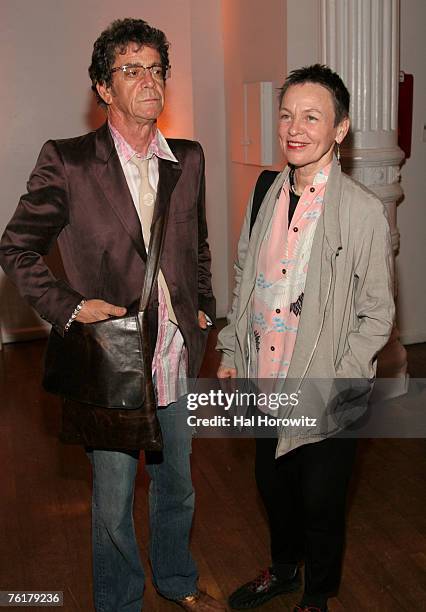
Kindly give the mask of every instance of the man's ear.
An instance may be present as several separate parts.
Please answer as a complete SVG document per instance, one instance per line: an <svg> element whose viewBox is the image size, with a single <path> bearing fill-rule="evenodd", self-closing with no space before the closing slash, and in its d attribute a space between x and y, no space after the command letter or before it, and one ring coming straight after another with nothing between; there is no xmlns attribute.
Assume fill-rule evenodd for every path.
<svg viewBox="0 0 426 612"><path fill-rule="evenodd" d="M103 83L98 83L96 84L96 88L98 93L102 99L107 105L111 104L112 99L111 88L106 86L105 83L101 82Z"/></svg>
<svg viewBox="0 0 426 612"><path fill-rule="evenodd" d="M340 144L342 143L348 132L350 125L350 119L346 116L339 124L337 128L336 142Z"/></svg>

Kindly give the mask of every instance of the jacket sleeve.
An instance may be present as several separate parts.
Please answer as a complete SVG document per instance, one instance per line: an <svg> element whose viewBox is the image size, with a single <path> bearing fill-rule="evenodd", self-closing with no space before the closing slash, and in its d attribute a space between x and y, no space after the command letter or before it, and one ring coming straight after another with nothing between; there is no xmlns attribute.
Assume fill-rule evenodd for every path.
<svg viewBox="0 0 426 612"><path fill-rule="evenodd" d="M236 366L234 358L235 352L236 332L236 317L237 317L241 283L250 237L250 222L254 191L253 191L249 200L237 248L237 256L234 265L234 282L233 295L231 309L227 316L227 320L228 324L218 333L218 341L215 350L222 351L221 365L232 368Z"/></svg>
<svg viewBox="0 0 426 612"><path fill-rule="evenodd" d="M212 291L211 272L211 255L207 239L208 235L205 205L205 168L204 155L201 146L197 143L200 155L200 161L199 180L197 200L198 236L198 301L199 309L209 316L213 323L216 317L216 302Z"/></svg>
<svg viewBox="0 0 426 612"><path fill-rule="evenodd" d="M0 264L17 287L22 296L36 309L40 316L50 322L59 333L63 334L65 326L73 311L84 297L75 291L63 280L56 278L43 259L50 251L57 237L68 222L68 191L63 161L54 141L48 141L43 147L27 185L28 192L22 196L15 212L4 233L0 243Z"/></svg>
<svg viewBox="0 0 426 612"><path fill-rule="evenodd" d="M338 378L374 378L376 369L376 356L388 341L393 327L395 310L393 291L393 256L389 226L382 203L372 197L367 218L363 221L362 230L357 237L354 266L355 284L354 306L357 319L355 328L348 334L346 348L336 368Z"/></svg>

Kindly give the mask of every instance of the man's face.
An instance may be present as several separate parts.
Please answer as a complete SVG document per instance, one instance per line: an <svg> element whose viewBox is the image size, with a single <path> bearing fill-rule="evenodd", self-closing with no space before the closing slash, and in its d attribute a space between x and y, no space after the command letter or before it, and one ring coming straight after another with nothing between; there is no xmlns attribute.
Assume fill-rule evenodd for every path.
<svg viewBox="0 0 426 612"><path fill-rule="evenodd" d="M117 119L121 123L126 123L130 126L135 124L152 124L162 112L164 105L164 80L154 78L148 69L143 77L131 80L120 69L112 74L112 82L110 87L106 87L102 84L97 85L98 92L108 106L108 113L111 120ZM147 46L140 47L135 43L130 42L124 54L117 53L114 63L113 68L131 64L140 64L146 67L161 65L160 55L157 50Z"/></svg>

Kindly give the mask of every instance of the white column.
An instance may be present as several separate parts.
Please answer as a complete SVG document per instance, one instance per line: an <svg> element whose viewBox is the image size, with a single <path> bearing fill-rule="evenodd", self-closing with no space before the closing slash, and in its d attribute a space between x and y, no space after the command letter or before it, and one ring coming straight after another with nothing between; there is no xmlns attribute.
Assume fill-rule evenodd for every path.
<svg viewBox="0 0 426 612"><path fill-rule="evenodd" d="M396 204L403 194L400 184L400 165L405 153L397 146L397 128L399 65L399 0L320 0L321 62L328 65L340 75L351 93L351 131L342 148L342 165L349 174L372 190L382 201L387 209L395 256L399 249L399 233L396 220ZM401 377L401 391L406 383L407 362L405 348L400 344L398 330L394 328L391 339L379 356L379 374L388 377Z"/></svg>

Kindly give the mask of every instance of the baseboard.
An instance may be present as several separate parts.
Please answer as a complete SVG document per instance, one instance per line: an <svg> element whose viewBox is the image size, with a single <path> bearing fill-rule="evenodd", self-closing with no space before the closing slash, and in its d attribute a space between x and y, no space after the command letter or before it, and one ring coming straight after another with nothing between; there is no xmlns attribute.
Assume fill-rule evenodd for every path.
<svg viewBox="0 0 426 612"><path fill-rule="evenodd" d="M411 330L403 332L399 329L400 337L399 335L400 342L404 345L408 345L413 344L422 343L426 342L426 330Z"/></svg>
<svg viewBox="0 0 426 612"><path fill-rule="evenodd" d="M2 339L2 344L17 342L23 342L37 339L46 338L50 332L49 328L41 325L32 327L16 329L9 329L1 328Z"/></svg>

